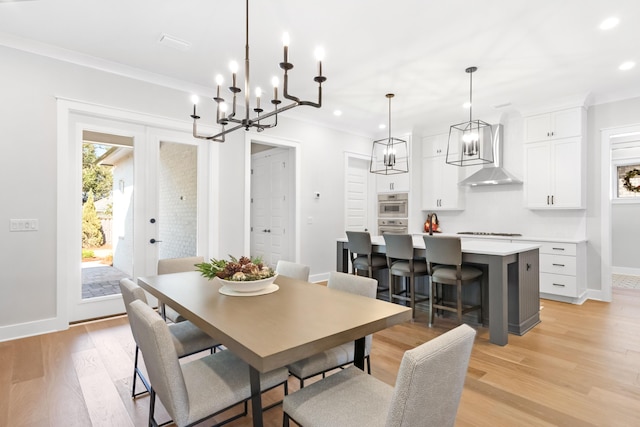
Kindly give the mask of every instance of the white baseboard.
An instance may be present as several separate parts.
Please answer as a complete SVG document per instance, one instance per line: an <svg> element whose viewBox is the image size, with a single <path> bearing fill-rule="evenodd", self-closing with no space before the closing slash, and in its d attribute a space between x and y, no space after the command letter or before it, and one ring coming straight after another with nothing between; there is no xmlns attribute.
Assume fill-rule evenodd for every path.
<svg viewBox="0 0 640 427"><path fill-rule="evenodd" d="M612 266L612 273L615 274L634 276L640 276L640 268L636 268L620 267Z"/></svg>
<svg viewBox="0 0 640 427"><path fill-rule="evenodd" d="M68 329L69 326L67 322L62 322L57 317L35 321L12 325L0 326L0 342L23 338L53 332L64 330Z"/></svg>

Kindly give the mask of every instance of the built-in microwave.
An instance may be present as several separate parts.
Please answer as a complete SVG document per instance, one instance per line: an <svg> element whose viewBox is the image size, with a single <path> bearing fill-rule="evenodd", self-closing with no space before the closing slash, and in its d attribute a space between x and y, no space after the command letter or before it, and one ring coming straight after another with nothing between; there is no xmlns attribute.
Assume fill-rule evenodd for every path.
<svg viewBox="0 0 640 427"><path fill-rule="evenodd" d="M378 218L408 218L408 193L384 193L378 195Z"/></svg>

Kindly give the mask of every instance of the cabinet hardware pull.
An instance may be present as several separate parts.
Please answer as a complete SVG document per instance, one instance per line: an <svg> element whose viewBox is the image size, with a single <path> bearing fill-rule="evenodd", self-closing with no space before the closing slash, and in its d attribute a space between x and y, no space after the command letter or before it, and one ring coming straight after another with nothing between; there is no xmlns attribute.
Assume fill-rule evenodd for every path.
<svg viewBox="0 0 640 427"><path fill-rule="evenodd" d="M564 287L566 286L563 284L553 283L553 286Z"/></svg>
<svg viewBox="0 0 640 427"><path fill-rule="evenodd" d="M552 249L554 250L558 250L563 251L566 249L562 248L553 247Z"/></svg>
<svg viewBox="0 0 640 427"><path fill-rule="evenodd" d="M547 205L551 204L549 202L549 195L547 195Z"/></svg>
<svg viewBox="0 0 640 427"><path fill-rule="evenodd" d="M565 267L565 266L564 264L560 264L554 263L551 265L556 266Z"/></svg>
<svg viewBox="0 0 640 427"><path fill-rule="evenodd" d="M551 203L553 206L554 202L554 197L552 194L551 199Z"/></svg>

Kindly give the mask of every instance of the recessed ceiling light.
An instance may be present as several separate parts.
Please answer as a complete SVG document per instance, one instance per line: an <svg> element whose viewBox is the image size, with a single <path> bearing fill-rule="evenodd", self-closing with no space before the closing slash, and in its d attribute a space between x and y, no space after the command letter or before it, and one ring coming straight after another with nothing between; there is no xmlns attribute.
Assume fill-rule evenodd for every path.
<svg viewBox="0 0 640 427"><path fill-rule="evenodd" d="M379 129L385 129L386 127L386 125L384 124L380 124L379 127Z"/></svg>
<svg viewBox="0 0 640 427"><path fill-rule="evenodd" d="M626 61L619 66L619 69L624 71L629 70L635 67L635 62L631 61Z"/></svg>
<svg viewBox="0 0 640 427"><path fill-rule="evenodd" d="M342 111L340 110L336 110L332 113L336 116L338 116L338 117L342 115Z"/></svg>
<svg viewBox="0 0 640 427"><path fill-rule="evenodd" d="M611 29L615 27L619 24L620 20L616 17L610 17L601 22L599 28L603 30L607 30Z"/></svg>

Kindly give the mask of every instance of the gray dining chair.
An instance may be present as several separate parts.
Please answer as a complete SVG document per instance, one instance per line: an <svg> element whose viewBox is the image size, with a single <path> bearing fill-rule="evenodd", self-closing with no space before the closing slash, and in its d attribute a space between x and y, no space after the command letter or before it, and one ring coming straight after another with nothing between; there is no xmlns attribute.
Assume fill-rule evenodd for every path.
<svg viewBox="0 0 640 427"><path fill-rule="evenodd" d="M387 263L389 270L389 302L401 301L408 302L412 310L412 315L415 319L415 307L417 303L428 301L430 296L416 293L416 277L422 277L428 275L426 260L414 258L414 249L412 236L408 234L384 233L383 237L385 241ZM407 282L403 290L396 292L394 277L399 277Z"/></svg>
<svg viewBox="0 0 640 427"><path fill-rule="evenodd" d="M351 231L346 231L348 242L348 246L352 267L352 273L359 276L360 272L365 272L366 276L370 278L374 278L374 272L388 268L385 254L373 253L372 246L371 236L369 232ZM378 293L385 292L388 288L379 286Z"/></svg>
<svg viewBox="0 0 640 427"><path fill-rule="evenodd" d="M154 416L156 395L160 399L175 424L180 427L195 425L240 403L245 403L244 412L234 416L225 422L244 416L247 412L246 402L251 396L249 373L249 366L230 351L223 351L184 363L179 362L168 325L155 311L138 299L130 304L130 323L135 340L139 343L146 365L151 386L150 395L149 425L158 426ZM280 368L260 375L261 390L265 391L283 385L285 397L288 391L287 386L288 372L286 368Z"/></svg>
<svg viewBox="0 0 640 427"><path fill-rule="evenodd" d="M157 273L158 275L192 271L196 270L195 264L196 265L204 262L204 257L200 256L194 256L190 257L172 258L158 260L157 269ZM161 313L164 318L176 323L187 320L171 307L161 302L160 309Z"/></svg>
<svg viewBox="0 0 640 427"><path fill-rule="evenodd" d="M180 358L207 350L214 351L220 344L189 321L185 321L178 323L169 325L168 328L177 356ZM129 317L131 316L130 309L130 304L134 301L139 300L147 304L146 294L143 289L129 279L125 278L120 280L120 288L126 310ZM150 390L148 381L138 366L139 356L139 346L137 340L136 342L134 361L134 369L132 385L132 397L136 397ZM139 377L146 390L136 393L136 379Z"/></svg>
<svg viewBox="0 0 640 427"><path fill-rule="evenodd" d="M379 426L390 427L410 426L431 427L449 427L454 425L476 331L466 325L461 325L411 350L406 351L402 359L394 388L354 367L351 367L312 384L285 397L283 404L283 426L288 427L290 418L304 427L358 427L362 426L373 427Z"/></svg>
<svg viewBox="0 0 640 427"><path fill-rule="evenodd" d="M432 297L429 304L429 325L433 325L434 317L434 310L442 310L456 313L458 322L462 324L462 315L472 311L478 310L478 322L482 325L482 285L481 278L483 273L480 269L463 264L462 259L461 241L459 237L445 236L430 236L424 235L424 239L429 270L432 285L431 292ZM463 304L462 287L477 282L479 286L479 304ZM442 285L455 286L455 301L446 301Z"/></svg>
<svg viewBox="0 0 640 427"><path fill-rule="evenodd" d="M309 279L310 267L305 265L293 262L283 260L279 260L276 265L275 271L280 275L286 276L300 280L307 281L307 283Z"/></svg>
<svg viewBox="0 0 640 427"><path fill-rule="evenodd" d="M327 372L344 366L353 362L355 357L355 347L354 342L348 342L288 365L289 372L299 380L301 389L304 387L304 380L314 376L322 374L323 378ZM329 288L376 299L377 281L374 279L337 272L330 272L330 276L327 285L328 289ZM365 336L365 359L367 366L367 372L371 374L371 364L370 355L372 344L372 335Z"/></svg>

